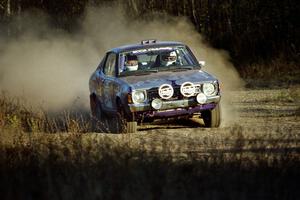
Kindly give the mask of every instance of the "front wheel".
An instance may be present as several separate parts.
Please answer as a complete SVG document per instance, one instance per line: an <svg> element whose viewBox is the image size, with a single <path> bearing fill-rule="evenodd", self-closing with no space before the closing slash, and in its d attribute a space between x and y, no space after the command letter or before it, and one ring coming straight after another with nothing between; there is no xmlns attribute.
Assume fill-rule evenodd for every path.
<svg viewBox="0 0 300 200"><path fill-rule="evenodd" d="M202 117L205 125L205 127L213 128L215 127L219 127L221 122L221 111L220 106L218 103L215 108L211 110L206 110L201 112Z"/></svg>
<svg viewBox="0 0 300 200"><path fill-rule="evenodd" d="M92 130L98 132L107 132L107 118L101 107L101 103L100 102L96 96L91 95L90 98L90 105L92 117Z"/></svg>
<svg viewBox="0 0 300 200"><path fill-rule="evenodd" d="M132 117L127 116L122 106L121 105L118 107L117 120L117 133L136 133L137 131L137 122L132 119Z"/></svg>

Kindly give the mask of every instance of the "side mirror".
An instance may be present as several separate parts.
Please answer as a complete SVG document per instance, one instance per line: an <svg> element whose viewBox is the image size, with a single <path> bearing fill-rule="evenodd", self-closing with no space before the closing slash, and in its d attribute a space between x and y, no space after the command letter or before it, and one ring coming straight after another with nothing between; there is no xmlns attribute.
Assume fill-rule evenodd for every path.
<svg viewBox="0 0 300 200"><path fill-rule="evenodd" d="M204 67L206 62L204 61L198 61L202 68L203 67Z"/></svg>

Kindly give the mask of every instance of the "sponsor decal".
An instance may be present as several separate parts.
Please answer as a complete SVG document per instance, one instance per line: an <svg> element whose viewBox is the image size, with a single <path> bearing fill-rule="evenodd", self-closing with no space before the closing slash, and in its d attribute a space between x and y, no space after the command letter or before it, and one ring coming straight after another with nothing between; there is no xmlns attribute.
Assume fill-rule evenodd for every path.
<svg viewBox="0 0 300 200"><path fill-rule="evenodd" d="M132 52L133 54L137 54L142 53L154 51L168 50L172 50L172 48L170 47L161 47L159 48L155 48L141 49L133 51Z"/></svg>

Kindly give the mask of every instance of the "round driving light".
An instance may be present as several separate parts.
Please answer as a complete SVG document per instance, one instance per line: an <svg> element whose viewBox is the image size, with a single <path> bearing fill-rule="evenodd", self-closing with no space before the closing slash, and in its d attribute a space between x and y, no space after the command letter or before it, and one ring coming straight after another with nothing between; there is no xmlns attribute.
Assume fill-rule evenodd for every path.
<svg viewBox="0 0 300 200"><path fill-rule="evenodd" d="M182 84L180 88L180 91L182 95L186 97L190 97L194 95L196 91L195 85L192 83L190 82L186 82Z"/></svg>
<svg viewBox="0 0 300 200"><path fill-rule="evenodd" d="M146 97L143 91L134 91L132 97L134 103L141 103L145 101Z"/></svg>
<svg viewBox="0 0 300 200"><path fill-rule="evenodd" d="M206 103L207 99L206 95L202 93L199 93L196 97L196 99L199 104L203 104Z"/></svg>
<svg viewBox="0 0 300 200"><path fill-rule="evenodd" d="M159 96L163 99L169 99L173 96L174 92L174 90L172 86L168 84L164 84L160 86L158 90Z"/></svg>
<svg viewBox="0 0 300 200"><path fill-rule="evenodd" d="M159 99L154 99L151 103L151 105L154 109L159 110L162 106L162 101Z"/></svg>
<svg viewBox="0 0 300 200"><path fill-rule="evenodd" d="M202 87L203 92L205 95L210 96L214 95L215 91L216 91L215 86L211 83L204 83Z"/></svg>

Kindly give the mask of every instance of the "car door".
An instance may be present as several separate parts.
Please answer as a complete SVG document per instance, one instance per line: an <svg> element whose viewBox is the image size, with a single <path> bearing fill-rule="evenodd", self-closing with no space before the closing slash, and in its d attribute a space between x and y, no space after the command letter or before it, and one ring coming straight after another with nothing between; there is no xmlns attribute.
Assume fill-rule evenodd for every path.
<svg viewBox="0 0 300 200"><path fill-rule="evenodd" d="M115 111L114 108L115 101L114 103L115 97L115 85L116 73L117 55L114 53L112 52L107 55L107 56L103 69L104 78L102 82L103 86L102 95L101 95L103 100L102 101L102 106L104 110L109 111Z"/></svg>

